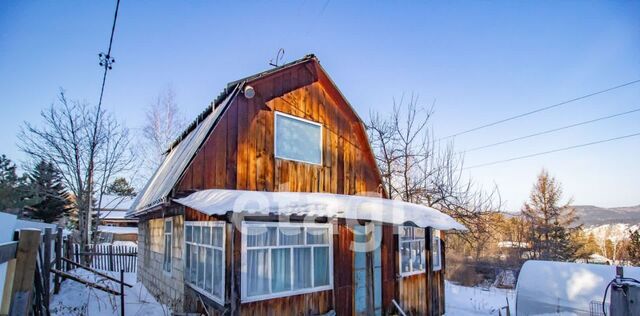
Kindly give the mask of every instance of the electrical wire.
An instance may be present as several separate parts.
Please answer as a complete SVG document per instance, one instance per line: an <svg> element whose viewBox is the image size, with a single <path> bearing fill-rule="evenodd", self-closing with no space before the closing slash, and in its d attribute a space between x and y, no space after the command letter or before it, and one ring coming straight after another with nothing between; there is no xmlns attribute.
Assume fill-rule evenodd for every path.
<svg viewBox="0 0 640 316"><path fill-rule="evenodd" d="M633 113L640 111L640 107L632 110L602 117L594 119L560 127L539 132L523 136L502 141L481 146L469 149L459 153L467 153L483 149L517 141L534 137L555 132L575 127L592 123L625 115Z"/></svg>
<svg viewBox="0 0 640 316"><path fill-rule="evenodd" d="M111 54L112 46L115 30L117 19L120 1L121 0L117 0L114 16L111 32L110 37L107 53L106 55L107 59L111 58ZM98 105L98 109L100 109L102 103L105 85L106 81L107 73L110 68L109 69L109 64L108 62L104 64L104 72L102 82L100 95Z"/></svg>
<svg viewBox="0 0 640 316"><path fill-rule="evenodd" d="M631 81L588 94L558 103L543 107L530 111L520 114L512 116L493 122L482 125L466 130L438 139L437 141L441 141L447 139L456 137L465 134L496 125L527 116L554 108L591 97L621 88L638 83L640 82L640 79Z"/></svg>
<svg viewBox="0 0 640 316"><path fill-rule="evenodd" d="M472 169L487 166L508 162L528 158L539 156L547 154L559 152L592 145L618 140L631 137L640 136L640 132L635 133L617 137L596 141L577 145L546 151L517 157L485 163L463 168L464 169Z"/></svg>
<svg viewBox="0 0 640 316"><path fill-rule="evenodd" d="M602 312L604 316L607 316L605 305L606 303L606 299L608 292L609 288L611 287L613 283L619 280L620 281L632 282L640 285L640 281L637 280L633 278L625 277L616 277L609 282L605 289L604 295L602 301Z"/></svg>

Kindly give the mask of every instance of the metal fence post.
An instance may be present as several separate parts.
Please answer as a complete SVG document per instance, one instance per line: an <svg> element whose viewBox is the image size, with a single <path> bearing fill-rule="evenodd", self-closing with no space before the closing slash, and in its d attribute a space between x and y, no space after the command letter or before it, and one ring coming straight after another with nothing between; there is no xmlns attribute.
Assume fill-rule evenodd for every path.
<svg viewBox="0 0 640 316"><path fill-rule="evenodd" d="M122 268L120 271L120 281L121 279L120 286L120 293L121 311L121 316L125 316L125 299L124 280L124 271Z"/></svg>

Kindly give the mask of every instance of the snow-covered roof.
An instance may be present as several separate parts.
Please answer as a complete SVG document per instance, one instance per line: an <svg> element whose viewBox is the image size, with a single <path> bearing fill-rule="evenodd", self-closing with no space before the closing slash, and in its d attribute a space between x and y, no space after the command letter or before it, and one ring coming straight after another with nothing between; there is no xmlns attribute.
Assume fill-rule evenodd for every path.
<svg viewBox="0 0 640 316"><path fill-rule="evenodd" d="M183 138L168 153L160 166L156 171L141 193L139 193L129 210L128 215L133 215L164 202L177 182L216 123L220 115L237 92L237 87L217 106L207 115Z"/></svg>
<svg viewBox="0 0 640 316"><path fill-rule="evenodd" d="M607 285L616 275L616 266L593 264L587 264L560 262L538 261L531 260L524 263L519 275L516 289L517 293L516 309L518 315L534 315L564 313L570 313L578 315L589 315L591 301L601 303ZM633 278L640 279L640 267L624 267L624 276Z"/></svg>
<svg viewBox="0 0 640 316"><path fill-rule="evenodd" d="M267 215L271 214L289 216L289 215L370 220L374 221L399 225L412 224L422 227L431 227L442 230L466 230L466 228L449 216L435 209L421 205L375 197L344 195L324 193L274 192L211 189L195 192L186 197L173 200L176 202L209 215L223 215L229 212L243 212L241 213Z"/></svg>
<svg viewBox="0 0 640 316"><path fill-rule="evenodd" d="M101 202L98 208L102 210L117 210L126 211L130 208L133 203L134 199L133 197L127 197L123 196L103 194Z"/></svg>
<svg viewBox="0 0 640 316"><path fill-rule="evenodd" d="M137 234L138 232L138 228L136 227L126 227L106 226L101 225L99 226L98 227L98 231L106 233L117 234Z"/></svg>
<svg viewBox="0 0 640 316"><path fill-rule="evenodd" d="M17 219L15 223L14 231L15 230L26 229L38 229L44 231L45 228L49 228L53 231L55 232L57 228L57 224L50 224L42 222L30 221L29 220Z"/></svg>
<svg viewBox="0 0 640 316"><path fill-rule="evenodd" d="M127 211L119 210L107 210L101 213L101 217L102 219L111 220L125 220L125 217L127 213Z"/></svg>

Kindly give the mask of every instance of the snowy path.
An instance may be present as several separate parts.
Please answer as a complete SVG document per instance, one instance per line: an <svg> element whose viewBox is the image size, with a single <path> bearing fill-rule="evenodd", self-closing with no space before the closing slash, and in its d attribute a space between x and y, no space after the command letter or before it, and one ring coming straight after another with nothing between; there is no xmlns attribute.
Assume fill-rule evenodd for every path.
<svg viewBox="0 0 640 316"><path fill-rule="evenodd" d="M120 311L120 297L106 293L102 291L88 287L72 280L67 280L62 283L60 293L53 296L51 303L51 311L53 316L73 315L104 316L119 315ZM136 273L125 273L125 282L133 285L132 289L125 286L125 315L145 316L158 315L170 315L169 309L158 303L142 284L136 282ZM71 271L71 273L84 279L99 283L108 286L112 289L119 291L119 285L115 282L108 280L81 269ZM105 272L115 277L119 278L119 273L109 272Z"/></svg>
<svg viewBox="0 0 640 316"><path fill-rule="evenodd" d="M492 315L498 315L498 310L507 305L507 298L508 298L512 314L515 312L515 290L508 290L493 288L487 290L476 287L467 287L456 285L446 282L445 286L446 312L447 316L469 316ZM503 310L501 315L505 315L505 310Z"/></svg>

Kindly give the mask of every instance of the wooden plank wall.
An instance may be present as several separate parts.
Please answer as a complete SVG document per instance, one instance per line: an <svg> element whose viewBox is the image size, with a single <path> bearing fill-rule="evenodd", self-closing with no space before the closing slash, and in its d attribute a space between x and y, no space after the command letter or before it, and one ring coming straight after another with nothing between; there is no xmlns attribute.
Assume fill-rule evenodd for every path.
<svg viewBox="0 0 640 316"><path fill-rule="evenodd" d="M185 173L178 186L178 192L216 188L270 191L325 192L343 194L353 194L369 192L376 193L381 182L362 124L352 112L343 105L344 100L336 100L329 91L335 89L318 80L317 70L310 61L249 83L255 88L256 96L250 100L239 94L231 104ZM323 127L323 161L321 166L274 158L274 110L322 123Z"/></svg>

